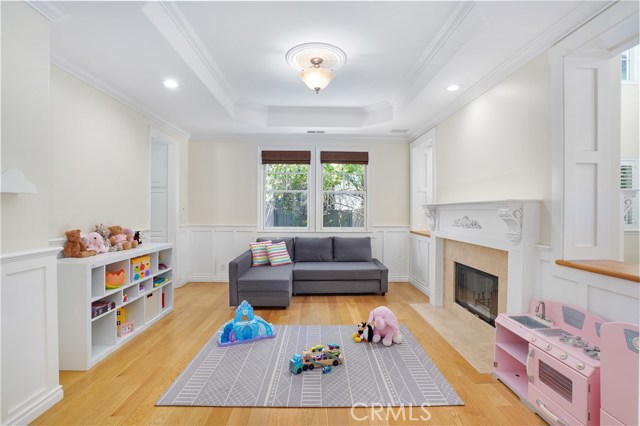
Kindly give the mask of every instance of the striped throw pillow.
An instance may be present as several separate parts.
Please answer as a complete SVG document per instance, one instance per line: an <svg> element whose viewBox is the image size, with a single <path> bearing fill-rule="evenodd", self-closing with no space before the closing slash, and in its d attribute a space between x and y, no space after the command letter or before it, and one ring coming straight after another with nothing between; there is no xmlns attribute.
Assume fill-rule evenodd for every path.
<svg viewBox="0 0 640 426"><path fill-rule="evenodd" d="M252 265L253 267L269 265L269 261L267 249L267 245L271 244L271 241L266 241L262 242L250 242L250 247L252 254Z"/></svg>
<svg viewBox="0 0 640 426"><path fill-rule="evenodd" d="M292 263L287 250L285 241L277 244L271 244L267 245L268 256L271 266L279 266L288 264Z"/></svg>

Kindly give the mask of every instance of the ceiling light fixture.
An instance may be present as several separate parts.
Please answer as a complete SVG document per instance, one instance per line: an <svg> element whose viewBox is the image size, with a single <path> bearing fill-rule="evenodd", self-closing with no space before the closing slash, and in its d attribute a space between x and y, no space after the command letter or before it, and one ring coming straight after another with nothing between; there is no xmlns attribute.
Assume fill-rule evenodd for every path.
<svg viewBox="0 0 640 426"><path fill-rule="evenodd" d="M166 79L163 84L164 84L164 86L170 89L174 89L178 87L178 84L176 80L172 79Z"/></svg>
<svg viewBox="0 0 640 426"><path fill-rule="evenodd" d="M446 88L447 91L452 92L459 90L459 86L454 84L450 85Z"/></svg>
<svg viewBox="0 0 640 426"><path fill-rule="evenodd" d="M346 62L346 53L337 47L326 43L305 43L294 47L287 52L286 57L287 63L295 69L300 71L298 76L307 86L318 94L320 90L325 89L335 76L334 70L337 69Z"/></svg>

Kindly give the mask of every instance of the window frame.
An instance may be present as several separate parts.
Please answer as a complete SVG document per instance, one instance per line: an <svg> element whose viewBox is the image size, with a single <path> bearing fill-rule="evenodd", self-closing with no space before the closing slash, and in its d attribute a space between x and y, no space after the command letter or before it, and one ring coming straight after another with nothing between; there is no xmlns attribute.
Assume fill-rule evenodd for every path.
<svg viewBox="0 0 640 426"><path fill-rule="evenodd" d="M324 210L324 200L323 173L324 169L320 160L322 151L362 152L371 153L368 149L360 147L350 147L320 146L316 148L316 184L316 232L344 233L355 232L370 232L370 221L371 187L370 183L371 167L371 158L365 166L364 181L365 185L364 222L364 227L324 227L323 222ZM344 193L349 193L353 191L347 191Z"/></svg>
<svg viewBox="0 0 640 426"><path fill-rule="evenodd" d="M313 225L315 221L315 199L314 195L315 181L315 152L313 147L291 146L265 146L263 147L258 147L257 164L258 162L258 200L257 204L258 216L258 230L261 232L308 232L313 231ZM309 151L311 157L309 167L307 173L307 227L268 227L265 222L266 218L266 165L262 163L262 151ZM295 192L301 192L301 190L296 190Z"/></svg>
<svg viewBox="0 0 640 426"><path fill-rule="evenodd" d="M370 209L373 192L371 188L371 169L372 163L371 158L365 168L365 202L364 227L323 227L323 197L324 191L322 177L323 168L320 162L320 152L327 151L368 152L370 155L370 150L363 147L309 146L259 146L257 151L258 185L257 204L258 232L269 233L342 233L353 233L370 232ZM311 156L308 173L307 227L267 227L265 223L266 191L266 168L262 161L262 151L309 151Z"/></svg>
<svg viewBox="0 0 640 426"><path fill-rule="evenodd" d="M622 79L622 74L620 76L620 80L622 84L639 84L640 63L639 65L640 55L640 45L636 45L636 46L624 51L620 55L620 74L622 73L622 54L628 53L627 60L627 67L628 71L629 79Z"/></svg>

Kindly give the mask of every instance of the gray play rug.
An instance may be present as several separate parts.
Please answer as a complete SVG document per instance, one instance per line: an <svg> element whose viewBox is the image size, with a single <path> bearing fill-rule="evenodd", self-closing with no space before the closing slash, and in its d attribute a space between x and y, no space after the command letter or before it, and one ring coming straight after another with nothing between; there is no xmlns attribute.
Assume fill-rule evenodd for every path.
<svg viewBox="0 0 640 426"><path fill-rule="evenodd" d="M352 338L355 326L274 326L277 334L275 338L227 347L217 347L216 333L156 404L162 406L235 406L268 407L345 407L379 404L386 406L417 405L425 404L435 406L464 404L406 327L401 329L405 342L387 348L380 343L355 343ZM331 373L323 374L318 368L295 375L289 372L289 361L293 355L316 345L331 343L341 344L345 360L344 364L333 367Z"/></svg>

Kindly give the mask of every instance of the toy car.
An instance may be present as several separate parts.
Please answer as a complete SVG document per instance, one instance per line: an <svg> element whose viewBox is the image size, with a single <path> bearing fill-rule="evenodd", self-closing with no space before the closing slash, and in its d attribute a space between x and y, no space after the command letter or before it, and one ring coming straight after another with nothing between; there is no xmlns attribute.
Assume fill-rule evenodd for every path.
<svg viewBox="0 0 640 426"><path fill-rule="evenodd" d="M330 373L332 370L331 366L328 365L323 367L322 372L324 374Z"/></svg>
<svg viewBox="0 0 640 426"><path fill-rule="evenodd" d="M312 352L319 352L323 350L324 346L325 345L317 345L310 348L311 353Z"/></svg>
<svg viewBox="0 0 640 426"><path fill-rule="evenodd" d="M340 348L340 346L341 345L333 343L335 344L329 344L327 345L329 350L341 349Z"/></svg>

